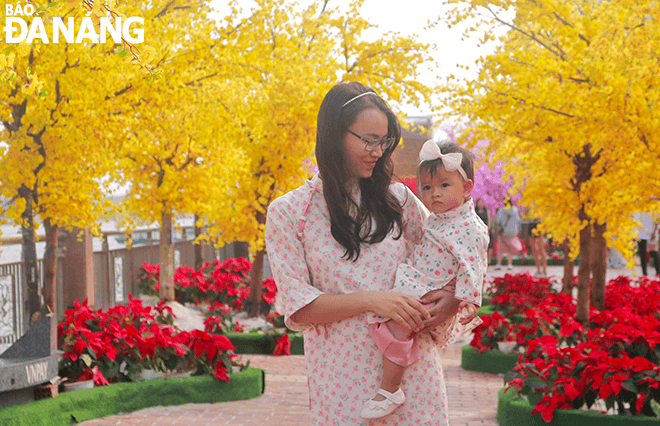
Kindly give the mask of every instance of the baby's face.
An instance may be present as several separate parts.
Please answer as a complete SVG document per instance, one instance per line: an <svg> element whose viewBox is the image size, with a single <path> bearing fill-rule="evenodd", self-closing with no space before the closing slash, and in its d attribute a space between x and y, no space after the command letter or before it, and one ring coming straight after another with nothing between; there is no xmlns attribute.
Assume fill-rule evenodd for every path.
<svg viewBox="0 0 660 426"><path fill-rule="evenodd" d="M468 180L467 182L462 178L458 171L447 171L443 166L436 169L432 178L430 173L422 173L420 176L420 185L421 199L425 206L432 212L438 214L445 213L461 205L469 198L472 188L472 181Z"/></svg>

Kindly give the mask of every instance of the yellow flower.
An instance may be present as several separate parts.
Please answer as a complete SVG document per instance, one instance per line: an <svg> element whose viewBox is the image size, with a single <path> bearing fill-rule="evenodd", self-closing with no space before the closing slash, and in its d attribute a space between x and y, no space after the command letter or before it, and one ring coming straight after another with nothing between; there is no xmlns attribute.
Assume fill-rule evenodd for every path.
<svg viewBox="0 0 660 426"><path fill-rule="evenodd" d="M17 47L18 54L21 56L27 56L29 53L32 46L29 44L22 42L23 43L19 43Z"/></svg>
<svg viewBox="0 0 660 426"><path fill-rule="evenodd" d="M140 56L140 62L144 64L149 64L155 56L156 52L155 48L151 46L145 46L142 51L142 53Z"/></svg>

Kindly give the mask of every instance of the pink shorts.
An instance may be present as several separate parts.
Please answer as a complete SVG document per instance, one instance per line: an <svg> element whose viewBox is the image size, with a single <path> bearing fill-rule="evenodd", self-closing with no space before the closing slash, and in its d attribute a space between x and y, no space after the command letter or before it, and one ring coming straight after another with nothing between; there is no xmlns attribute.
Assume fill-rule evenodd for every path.
<svg viewBox="0 0 660 426"><path fill-rule="evenodd" d="M374 323L369 326L370 332L374 339L376 345L384 357L396 364L403 367L407 367L417 361L420 357L420 352L419 345L413 337L405 340L397 340L393 335L389 327L397 327L402 330L402 327L392 320L384 323Z"/></svg>
<svg viewBox="0 0 660 426"><path fill-rule="evenodd" d="M374 323L369 326L370 333L374 339L376 345L384 357L396 364L403 367L407 367L421 358L420 353L419 345L414 337L402 340L397 340L392 333L390 328L398 330L397 334L406 336L407 332L397 323L391 320L383 323ZM478 316L469 323L465 325L460 324L459 320L467 315L462 309L457 315L436 327L430 333L434 341L439 348L443 348L452 343L458 340L459 337L472 330L483 322Z"/></svg>

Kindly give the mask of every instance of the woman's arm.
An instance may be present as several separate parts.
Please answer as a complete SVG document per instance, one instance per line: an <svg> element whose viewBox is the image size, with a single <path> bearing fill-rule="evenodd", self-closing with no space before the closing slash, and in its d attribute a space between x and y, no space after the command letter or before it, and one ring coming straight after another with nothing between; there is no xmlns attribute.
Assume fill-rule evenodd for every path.
<svg viewBox="0 0 660 426"><path fill-rule="evenodd" d="M430 318L429 314L419 301L408 295L393 292L363 291L354 293L336 295L332 294L322 294L292 315L291 319L297 323L324 323L341 321L370 311L376 314L393 320L408 330L415 331L422 329L424 319Z"/></svg>

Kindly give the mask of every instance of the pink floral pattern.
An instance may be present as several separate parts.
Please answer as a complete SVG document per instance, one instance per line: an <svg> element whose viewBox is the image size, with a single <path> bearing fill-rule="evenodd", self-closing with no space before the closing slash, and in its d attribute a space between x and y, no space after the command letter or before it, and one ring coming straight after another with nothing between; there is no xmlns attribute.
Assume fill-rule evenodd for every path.
<svg viewBox="0 0 660 426"><path fill-rule="evenodd" d="M407 262L399 265L393 290L411 295L419 298L428 292L446 286L454 277L456 281L455 298L481 306L483 285L487 268L487 248L489 240L488 229L475 212L472 198L460 206L443 214L431 214L423 224L423 241L414 250ZM462 335L479 325L482 321L478 318L466 325L462 325L457 321L465 314L459 314L457 317L438 326L432 333L438 345L443 347L455 341Z"/></svg>
<svg viewBox="0 0 660 426"><path fill-rule="evenodd" d="M299 188L275 200L269 208L266 227L266 244L271 268L279 289L276 304L277 310L285 315L285 324L291 329L304 331L305 347L310 393L310 411L313 425L448 425L447 399L440 357L431 335L427 333L418 337L421 348L422 359L407 369L402 386L407 396L406 402L391 415L376 421L367 421L360 418L359 413L364 401L374 396L381 381L382 369L382 357L368 331L368 314L329 324L299 324L292 321L291 315L324 293L340 294L366 290L386 291L393 287L397 268L409 254L412 247L422 240L422 221L428 216L428 212L418 199L403 184L394 184L389 188L403 204L405 228L403 237L395 240L396 232L390 234L382 242L362 247L360 258L354 262L343 259L344 249L331 237L329 215L318 175ZM357 188L352 195L359 200Z"/></svg>

